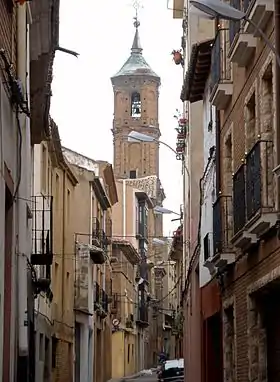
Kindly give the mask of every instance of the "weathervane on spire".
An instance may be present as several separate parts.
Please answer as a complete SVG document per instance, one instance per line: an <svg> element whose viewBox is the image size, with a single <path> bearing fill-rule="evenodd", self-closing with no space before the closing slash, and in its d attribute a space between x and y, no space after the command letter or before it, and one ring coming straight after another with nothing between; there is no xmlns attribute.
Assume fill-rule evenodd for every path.
<svg viewBox="0 0 280 382"><path fill-rule="evenodd" d="M140 24L138 17L138 12L140 8L143 8L143 5L141 4L141 0L133 0L133 1L132 5L135 10L134 25L135 28L137 28L141 25Z"/></svg>

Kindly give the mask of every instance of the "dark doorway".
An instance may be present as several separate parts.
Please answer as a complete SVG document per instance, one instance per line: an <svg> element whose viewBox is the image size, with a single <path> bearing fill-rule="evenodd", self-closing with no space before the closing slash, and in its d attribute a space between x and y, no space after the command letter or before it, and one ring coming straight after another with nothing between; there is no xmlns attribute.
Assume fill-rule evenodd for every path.
<svg viewBox="0 0 280 382"><path fill-rule="evenodd" d="M280 382L280 324L279 326L280 319L280 306L279 301L280 293L280 289L277 290L275 289L264 295L262 299L262 311L264 312L263 317L264 322L263 323L266 330L267 342L267 382Z"/></svg>
<svg viewBox="0 0 280 382"><path fill-rule="evenodd" d="M222 323L221 314L217 313L204 321L203 328L204 336L204 360L205 368L204 372L205 374L203 378L204 382L223 382L223 356L222 327Z"/></svg>
<svg viewBox="0 0 280 382"><path fill-rule="evenodd" d="M10 341L11 319L11 271L12 261L13 239L13 197L8 187L6 185L5 194L5 231L4 254L4 319L4 328L3 349L4 347L3 356L3 371L2 382L10 382Z"/></svg>
<svg viewBox="0 0 280 382"><path fill-rule="evenodd" d="M80 324L76 322L75 325L75 380L76 382L80 382L81 363L81 326Z"/></svg>

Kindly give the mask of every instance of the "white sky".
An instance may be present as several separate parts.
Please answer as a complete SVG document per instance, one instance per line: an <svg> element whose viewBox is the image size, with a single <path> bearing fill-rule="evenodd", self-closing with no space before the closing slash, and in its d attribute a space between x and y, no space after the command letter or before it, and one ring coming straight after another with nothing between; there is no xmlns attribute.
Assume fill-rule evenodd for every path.
<svg viewBox="0 0 280 382"><path fill-rule="evenodd" d="M77 51L80 55L78 59L60 52L56 53L53 84L53 93L51 109L52 116L58 124L63 145L97 160L106 160L112 163L113 157L113 146L111 129L113 117L113 94L110 77L118 71L129 56L135 30L133 26L134 9L131 5L132 0L60 0L60 46L72 50ZM173 63L171 53L173 49L179 49L181 44L181 20L172 20L172 11L167 9L167 0L142 0L143 8L138 12L141 25L139 29L141 42L144 57L152 68L161 78L160 100L159 108L160 112L159 119L162 136L161 140L176 148L176 121L173 116L177 108L181 109L180 93L182 84L182 68ZM161 145L160 156L160 177L167 197L164 203L165 208L179 212L182 201L182 187L181 162L176 160L174 153ZM180 223L171 221L176 215L164 215L164 231L169 237Z"/></svg>

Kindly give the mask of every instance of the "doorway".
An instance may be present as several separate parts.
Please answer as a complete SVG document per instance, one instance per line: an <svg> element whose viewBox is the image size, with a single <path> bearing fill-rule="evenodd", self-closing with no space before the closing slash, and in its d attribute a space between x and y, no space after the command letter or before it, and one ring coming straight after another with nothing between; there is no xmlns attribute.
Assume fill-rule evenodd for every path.
<svg viewBox="0 0 280 382"><path fill-rule="evenodd" d="M7 185L6 184L5 193L5 228L4 251L4 322L3 345L3 373L2 378L3 382L10 382L10 342L11 320L11 285L12 277L11 273L12 265L13 234L13 197Z"/></svg>
<svg viewBox="0 0 280 382"><path fill-rule="evenodd" d="M262 299L263 323L266 332L266 336L267 368L267 382L280 382L280 361L279 363L280 355L280 327L279 323L280 319L280 306L279 302L280 290L279 288L272 290L270 290L269 293L265 294Z"/></svg>
<svg viewBox="0 0 280 382"><path fill-rule="evenodd" d="M222 321L220 313L216 313L216 314L212 316L205 320L203 325L204 327L204 349L205 369L204 382L223 382L223 358L222 325Z"/></svg>

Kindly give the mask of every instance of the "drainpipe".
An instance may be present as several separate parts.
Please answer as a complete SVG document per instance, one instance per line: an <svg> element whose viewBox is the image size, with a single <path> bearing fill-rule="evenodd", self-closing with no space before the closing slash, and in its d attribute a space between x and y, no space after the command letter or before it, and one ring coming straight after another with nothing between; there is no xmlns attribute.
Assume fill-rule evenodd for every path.
<svg viewBox="0 0 280 382"><path fill-rule="evenodd" d="M64 279L65 273L65 254L64 256L65 250L65 241L66 237L65 233L66 213L67 206L66 205L66 195L65 197L66 189L66 171L64 171L63 174L63 210L62 229L62 236L63 234L62 241L62 255L63 253L62 260L62 278L63 276L62 283L62 295L61 299L62 311L62 321L63 323L64 315L64 303L65 283L65 277Z"/></svg>
<svg viewBox="0 0 280 382"><path fill-rule="evenodd" d="M19 254L13 262L15 261L12 274L13 285L18 285L16 295L12 292L12 299L14 296L14 307L12 304L12 320L15 320L15 325L18 329L18 333L11 334L16 337L11 339L12 341L18 336L18 356L28 357L28 327L24 324L28 319L28 308L27 301L28 297L27 276L27 261L26 256L29 257L30 243L27 243L25 228L26 203L18 198L16 201L17 216L16 217L18 226L17 231L18 236L17 251ZM26 33L27 29L26 20L26 3L21 6L17 7L17 55L18 59L17 72L17 76L21 80L23 87L25 93L26 90L27 74L27 38ZM22 135L22 151L20 154L22 158L21 165L21 172L30 175L31 158L27 148L28 131L27 118L25 115L19 115L20 127ZM19 196L25 199L29 199L29 183L28 178L22 176L21 183L19 189ZM28 370L28 364L26 364L26 374L23 378L23 382L27 376ZM17 167L17 177L21 176L20 175ZM15 358L15 371L17 362ZM18 315L18 319L16 321L16 315ZM17 349L15 349L15 354L17 354ZM14 280L17 276L17 282ZM15 303L18 298L18 304ZM16 159L18 164L19 158ZM17 341L13 341L16 345Z"/></svg>
<svg viewBox="0 0 280 382"><path fill-rule="evenodd" d="M106 286L106 271L107 255L107 250L106 252L106 259L103 265L103 281L102 279L103 286L102 286L104 291L106 292L105 288ZM105 233L106 233L106 223L107 211L104 211L103 220L103 226L102 228Z"/></svg>
<svg viewBox="0 0 280 382"><path fill-rule="evenodd" d="M122 208L123 214L123 239L125 239L126 235L126 181L124 178L123 183L123 210Z"/></svg>
<svg viewBox="0 0 280 382"><path fill-rule="evenodd" d="M91 370L91 377L90 381L95 379L94 372L93 373L95 366L95 348L94 343L95 345L95 327L96 321L95 323L96 316L95 318L95 314L93 311L92 323L93 327L92 328L92 342L91 346L92 350L91 349L92 358L91 356L92 361L92 365L90 365L89 370ZM93 208L94 208L93 203L93 191L92 184L90 184L90 234L89 236L90 240L90 244L92 243L93 223L93 217L94 213ZM93 285L92 283L93 287L96 280L96 266L93 262ZM91 260L89 257L89 261L91 265ZM94 306L94 300L93 302L92 306L93 304Z"/></svg>
<svg viewBox="0 0 280 382"><path fill-rule="evenodd" d="M276 140L275 138L276 144L276 166L280 166L280 112L278 106L280 103L280 70L279 66L276 61L275 68L275 77L276 81L275 82L276 86L275 93L275 106L276 104L275 112ZM280 40L278 37L280 34L280 0L274 0L275 12L274 10L275 24L275 29L274 33L275 37L275 48L277 53L280 54ZM277 181L276 206L278 213L280 210L280 179L278 176Z"/></svg>

